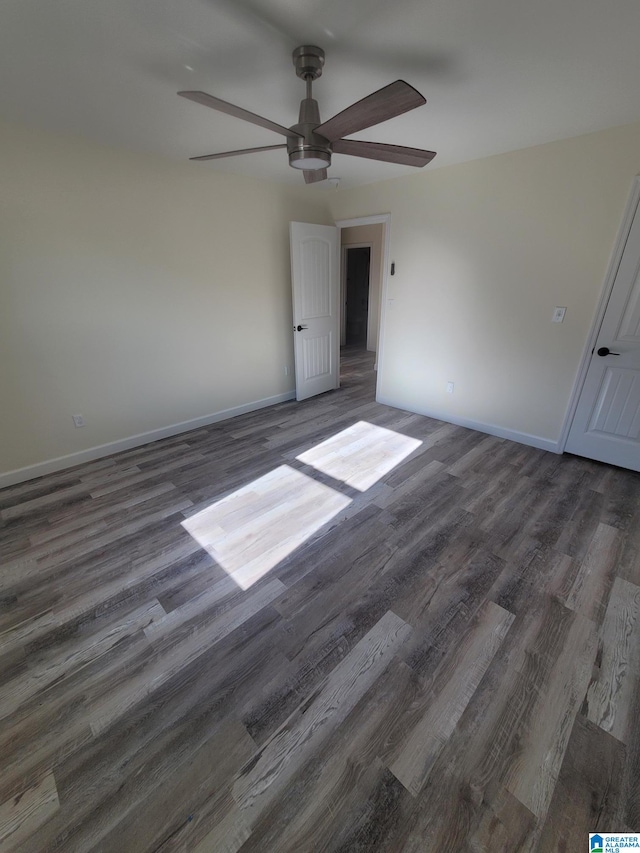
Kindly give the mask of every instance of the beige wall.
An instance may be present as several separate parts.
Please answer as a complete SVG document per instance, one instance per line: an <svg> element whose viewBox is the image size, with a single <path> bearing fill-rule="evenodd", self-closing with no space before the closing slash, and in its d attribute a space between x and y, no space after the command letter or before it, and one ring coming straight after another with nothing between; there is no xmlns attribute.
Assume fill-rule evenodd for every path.
<svg viewBox="0 0 640 853"><path fill-rule="evenodd" d="M632 125L429 172L331 194L332 213L338 219L391 212L390 260L396 263L396 275L390 278L383 320L379 386L381 398L399 407L540 438L544 447L558 440L581 357L603 285L605 273L634 175L640 171L640 125ZM554 306L568 306L564 324L550 323ZM453 395L444 391L448 380L456 383Z"/></svg>
<svg viewBox="0 0 640 853"><path fill-rule="evenodd" d="M376 351L378 346L381 286L383 246L383 225L378 223L373 225L354 226L341 229L341 245L343 246L371 243L369 300L368 309L367 350ZM341 305L342 311L345 305Z"/></svg>
<svg viewBox="0 0 640 853"><path fill-rule="evenodd" d="M46 134L12 126L2 126L0 141L0 474L291 391L293 370L287 378L284 368L293 366L288 230L291 218L326 223L325 195L214 172L200 164L176 163L157 157L123 153L78 140ZM88 425L76 430L70 417L80 412Z"/></svg>
<svg viewBox="0 0 640 853"><path fill-rule="evenodd" d="M633 176L640 170L640 124L351 190L325 194L304 186L292 189L153 157L115 151L86 142L5 125L0 136L0 474L94 448L291 392L292 380L283 370L293 365L287 221L294 219L321 222L391 212L391 259L397 264L385 304L380 386L382 398L397 406L537 437L551 444L557 440ZM562 326L549 322L555 304L569 307ZM75 430L70 416L83 413L88 426ZM455 381L454 395L445 394L446 381Z"/></svg>

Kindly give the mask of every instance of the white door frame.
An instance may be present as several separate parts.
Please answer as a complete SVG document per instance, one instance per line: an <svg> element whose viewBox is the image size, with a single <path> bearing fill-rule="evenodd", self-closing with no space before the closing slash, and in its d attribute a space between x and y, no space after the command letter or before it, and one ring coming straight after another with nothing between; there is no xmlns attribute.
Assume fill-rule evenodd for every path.
<svg viewBox="0 0 640 853"><path fill-rule="evenodd" d="M632 186L606 273L602 292L596 309L589 336L585 345L580 364L569 401L563 425L558 443L558 452L562 453L566 445L570 429L578 404L579 398L583 388L595 344L598 337L625 246L628 239L633 220L640 201L640 175L634 177Z"/></svg>
<svg viewBox="0 0 640 853"><path fill-rule="evenodd" d="M376 356L377 381L376 388L376 400L380 394L381 372L380 367L383 363L383 359L388 300L388 280L390 247L391 213L379 214L335 221L335 225L340 229L365 225L383 224L383 232L382 270L380 300L380 320Z"/></svg>
<svg viewBox="0 0 640 853"><path fill-rule="evenodd" d="M350 249L365 248L369 248L370 252L369 278L368 282L369 290L371 285L371 260L373 248L373 243L369 242L341 244L341 287L340 291L341 305L341 315L340 342L341 346L345 346L346 338L346 284L347 262L347 254ZM367 344L370 338L371 313L368 308L367 317Z"/></svg>

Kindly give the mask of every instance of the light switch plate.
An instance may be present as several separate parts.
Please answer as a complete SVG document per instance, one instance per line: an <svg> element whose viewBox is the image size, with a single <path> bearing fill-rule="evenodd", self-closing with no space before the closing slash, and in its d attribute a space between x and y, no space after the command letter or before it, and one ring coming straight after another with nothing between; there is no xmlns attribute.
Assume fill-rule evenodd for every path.
<svg viewBox="0 0 640 853"><path fill-rule="evenodd" d="M557 323L562 323L564 319L566 311L566 307L556 306L554 310L552 317L552 322Z"/></svg>

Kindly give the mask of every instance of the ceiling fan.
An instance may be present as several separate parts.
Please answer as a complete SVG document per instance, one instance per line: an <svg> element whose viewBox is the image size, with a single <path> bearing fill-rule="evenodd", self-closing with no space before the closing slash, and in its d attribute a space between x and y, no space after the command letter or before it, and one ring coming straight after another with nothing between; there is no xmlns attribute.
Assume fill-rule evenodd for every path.
<svg viewBox="0 0 640 853"><path fill-rule="evenodd" d="M287 143L236 150L189 158L199 162L243 154L287 148L290 166L303 171L306 184L326 180L333 152L403 165L423 167L436 156L435 152L392 144L345 139L344 137L402 114L425 104L426 100L417 90L402 80L397 80L348 107L326 122L321 123L318 102L312 98L312 83L322 75L325 52L319 47L306 45L294 49L292 56L297 76L306 81L306 97L301 101L298 123L287 128L249 111L201 91L180 91L180 96L286 136Z"/></svg>

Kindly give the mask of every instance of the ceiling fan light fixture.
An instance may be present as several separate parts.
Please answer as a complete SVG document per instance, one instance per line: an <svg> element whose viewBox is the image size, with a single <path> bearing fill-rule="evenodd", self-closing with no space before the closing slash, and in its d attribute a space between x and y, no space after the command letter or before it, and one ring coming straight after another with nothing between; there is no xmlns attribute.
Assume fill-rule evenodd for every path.
<svg viewBox="0 0 640 853"><path fill-rule="evenodd" d="M289 153L289 165L295 169L311 171L327 168L331 163L331 156L329 152L321 149L309 149L305 150L296 150Z"/></svg>

